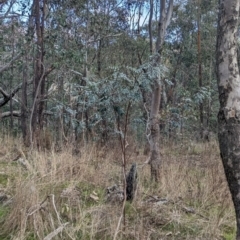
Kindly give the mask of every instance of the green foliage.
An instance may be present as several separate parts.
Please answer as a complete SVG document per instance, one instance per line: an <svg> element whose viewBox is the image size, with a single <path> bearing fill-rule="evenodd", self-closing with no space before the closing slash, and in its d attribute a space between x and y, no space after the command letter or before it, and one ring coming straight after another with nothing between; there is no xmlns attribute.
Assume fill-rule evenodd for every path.
<svg viewBox="0 0 240 240"><path fill-rule="evenodd" d="M0 174L0 186L1 186L5 187L7 184L9 176L7 174L1 173Z"/></svg>
<svg viewBox="0 0 240 240"><path fill-rule="evenodd" d="M2 227L1 229L1 227L6 217L9 212L9 208L7 206L3 206L0 201L0 240L7 240L11 239L11 237L9 233L8 236L4 235L1 234Z"/></svg>
<svg viewBox="0 0 240 240"><path fill-rule="evenodd" d="M131 102L129 118L130 127L137 139L144 139L147 115L144 105L145 99L149 110L151 98L152 84L157 79L162 79L161 84L163 89L161 103L161 129L165 136L175 135L183 131L192 133L199 124L199 104L203 104L204 124L203 128L215 130L218 107L218 101L215 71L215 45L216 39L217 1L201 1L201 6L197 6L195 0L190 0L174 5L173 19L167 31L166 42L161 56L162 66L155 66L154 61L157 55L151 56L149 49L149 39L147 18L143 21L145 10L149 7L147 2L137 3L133 2L123 3L113 0L109 1L51 1L47 4L44 35L44 68L46 72L51 66L55 69L47 77L45 105L48 114L44 117L49 127L55 132L64 131L64 135L67 139L74 133L77 138L88 138L94 140L99 140L116 135L116 121L123 125L127 104ZM1 65L10 62L13 56L23 52L23 57L16 61L9 70L0 74L0 87L9 93L11 89L21 83L25 64L27 64L27 79L34 79L34 64L37 48L34 38L34 18L31 14L30 2L16 1L16 6L20 6L20 11L30 17L7 18L3 21L0 39ZM27 107L28 123L33 101L33 97L31 93L32 86L28 85ZM201 29L201 57L198 56L197 31L197 25L199 17ZM21 90L18 96L14 101L13 110L19 111L21 104ZM9 117L0 122L3 129L7 129L11 122ZM21 127L20 121L13 120L14 132L18 133ZM153 41L157 35L157 21L153 18ZM199 61L200 57L202 69L202 86L199 86ZM10 103L1 108L2 113L10 110ZM1 8L3 14L7 8L7 2L5 8ZM53 92L46 92L53 86Z"/></svg>
<svg viewBox="0 0 240 240"><path fill-rule="evenodd" d="M9 209L7 208L9 207L3 206L0 204L0 222L2 222L4 218L5 218L7 214Z"/></svg>
<svg viewBox="0 0 240 240"><path fill-rule="evenodd" d="M228 226L226 226L224 227L223 238L225 240L232 240L236 238L236 228Z"/></svg>

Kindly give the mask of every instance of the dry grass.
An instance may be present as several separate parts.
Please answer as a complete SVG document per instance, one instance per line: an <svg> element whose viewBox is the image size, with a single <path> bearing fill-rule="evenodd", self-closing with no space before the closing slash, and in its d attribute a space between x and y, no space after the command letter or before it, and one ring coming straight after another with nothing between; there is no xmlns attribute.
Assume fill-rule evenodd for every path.
<svg viewBox="0 0 240 240"><path fill-rule="evenodd" d="M121 211L121 205L106 203L105 192L106 188L116 183L121 183L121 153L119 149L98 149L93 145L81 150L81 156L73 156L71 146L66 146L62 152L49 151L45 152L28 152L18 140L7 137L0 139L1 148L0 157L0 188L12 196L12 202L6 205L0 204L0 220L3 224L0 239L30 240L35 239L52 239L49 234L56 235L53 239L113 239L114 234ZM153 239L234 239L235 225L234 212L219 156L218 145L214 142L206 144L200 143L162 146L162 157L163 163L160 184L151 183L148 166L141 164L146 160L146 156L138 155L129 147L128 152L128 169L133 161L138 163L139 180L136 198L132 204L126 203L126 226L121 228L118 239L137 239L142 240ZM22 164L12 161L17 156L27 160L24 168ZM1 175L7 176L2 180ZM58 234L57 230L63 230Z"/></svg>

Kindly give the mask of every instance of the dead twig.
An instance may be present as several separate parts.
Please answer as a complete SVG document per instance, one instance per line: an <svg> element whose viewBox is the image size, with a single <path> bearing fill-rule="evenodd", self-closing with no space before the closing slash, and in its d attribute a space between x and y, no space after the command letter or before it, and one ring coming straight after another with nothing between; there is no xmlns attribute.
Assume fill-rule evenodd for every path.
<svg viewBox="0 0 240 240"><path fill-rule="evenodd" d="M66 225L70 224L68 223L69 222L65 223L60 226L52 232L46 236L43 240L50 240L61 232L62 232L62 231Z"/></svg>
<svg viewBox="0 0 240 240"><path fill-rule="evenodd" d="M122 133L121 131L119 118L117 122L120 139L122 154L122 165L123 177L123 181L124 199L122 205L121 215L118 221L117 228L116 228L113 240L116 240L122 220L123 218L123 225L125 229L125 208L127 197L127 190L126 169L126 148L128 145L126 138L127 133L128 119L131 102L129 101L127 108L125 120L124 133L122 138Z"/></svg>
<svg viewBox="0 0 240 240"><path fill-rule="evenodd" d="M29 209L27 216L31 216L32 215L36 212L43 208L43 204L49 199L49 196L47 196L41 203L36 205Z"/></svg>
<svg viewBox="0 0 240 240"><path fill-rule="evenodd" d="M60 216L58 212L57 211L55 203L55 198L54 194L49 195L52 197L52 202L55 213L56 213L59 224L61 224L62 225Z"/></svg>

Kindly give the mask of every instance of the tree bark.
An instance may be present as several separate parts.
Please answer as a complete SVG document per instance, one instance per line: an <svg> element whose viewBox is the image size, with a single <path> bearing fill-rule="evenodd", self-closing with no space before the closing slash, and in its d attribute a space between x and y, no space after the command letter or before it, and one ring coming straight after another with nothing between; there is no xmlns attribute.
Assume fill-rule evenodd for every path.
<svg viewBox="0 0 240 240"><path fill-rule="evenodd" d="M152 56L153 52L153 42L152 29L152 25L153 11L154 7L153 2L153 0L150 0L150 8L149 23L149 27L148 25L149 31L149 39L150 53Z"/></svg>
<svg viewBox="0 0 240 240"><path fill-rule="evenodd" d="M202 78L202 59L201 42L201 0L198 0L198 17L197 21L198 33L197 43L198 53L198 72L199 88L201 89L203 85ZM203 101L200 101L199 105L199 109L200 127L200 134L202 140L203 138L204 125L203 121L204 119L203 112Z"/></svg>
<svg viewBox="0 0 240 240"><path fill-rule="evenodd" d="M150 144L150 161L149 161L151 168L151 176L157 183L159 179L159 173L161 164L160 151L160 145L159 140L160 140L159 117L159 112L161 96L161 87L162 85L160 76L158 76L154 82L153 88L153 92L151 104L150 117L150 131L151 131L149 140ZM155 56L153 59L153 67L160 67L161 61L161 53L167 28L170 23L171 18L173 10L173 0L169 0L168 8L166 8L166 0L161 0L160 7L160 15L158 25L158 32L156 44L156 49ZM149 24L151 24L151 20L149 18ZM151 27L148 28L151 30ZM150 50L151 52L151 45ZM152 2L149 3L152 4Z"/></svg>
<svg viewBox="0 0 240 240"><path fill-rule="evenodd" d="M39 84L40 84L40 91L39 108L38 115L39 123L39 127L42 131L44 122L44 116L43 111L44 113L45 105L46 101L44 101L45 95L46 76L44 66L43 68L45 51L44 46L44 38L45 20L45 14L46 4L46 0L42 0L41 11L41 18L40 35L41 37L39 43L41 47L41 76Z"/></svg>
<svg viewBox="0 0 240 240"><path fill-rule="evenodd" d="M44 20L45 16L44 12L45 6L45 0L35 0L33 4L34 4L35 21L37 41L36 40L37 49L34 73L33 100L32 112L31 115L30 119L31 129L30 127L31 141L32 141L36 138L35 133L37 136L37 128L42 129L43 127L43 119L44 103L43 99L45 91L45 80L44 57Z"/></svg>
<svg viewBox="0 0 240 240"><path fill-rule="evenodd" d="M28 145L29 139L28 140L27 127L27 119L28 115L27 110L27 79L28 75L27 58L26 56L26 61L23 66L23 78L22 87L21 104L21 125L23 140L25 145Z"/></svg>
<svg viewBox="0 0 240 240"><path fill-rule="evenodd" d="M159 83L155 83L152 99L151 105L150 120L150 129L151 133L150 138L150 155L151 176L157 183L159 179L159 171L161 166L160 149L160 142L159 144L160 137L159 116L158 116L161 97L161 84Z"/></svg>
<svg viewBox="0 0 240 240"><path fill-rule="evenodd" d="M217 53L216 57L217 65L217 74L219 93L220 108L218 116L219 131L218 136L221 156L225 172L235 209L237 225L237 234L236 239L240 240L240 136L240 79L237 58L237 35L239 16L239 0L220 0L219 3L218 35L217 44Z"/></svg>

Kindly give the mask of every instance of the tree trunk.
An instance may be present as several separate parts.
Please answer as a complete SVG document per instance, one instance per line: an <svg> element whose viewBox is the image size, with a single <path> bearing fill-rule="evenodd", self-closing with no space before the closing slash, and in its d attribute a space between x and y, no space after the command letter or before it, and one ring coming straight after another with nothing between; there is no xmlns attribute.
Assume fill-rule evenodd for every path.
<svg viewBox="0 0 240 240"><path fill-rule="evenodd" d="M222 160L226 176L231 194L235 209L237 224L237 235L236 239L240 240L240 136L240 79L237 58L237 35L239 15L239 0L220 0L219 3L218 35L217 44L217 54L216 58L217 64L217 75L219 91L220 110L218 115L219 133L218 132L220 151Z"/></svg>
<svg viewBox="0 0 240 240"><path fill-rule="evenodd" d="M150 143L150 161L149 161L151 168L151 177L157 182L159 179L159 172L161 164L160 153L160 146L159 142L160 138L159 119L159 112L161 96L161 79L159 75L155 80L153 87L153 92L151 104L150 117L150 130L151 132L149 141ZM161 61L161 53L167 28L170 23L171 18L173 9L173 0L169 0L168 8L166 8L166 0L161 0L160 7L160 16L158 24L158 34L156 44L156 49L155 56L153 59L153 67L160 67ZM151 19L149 19L149 24L151 24ZM151 0L150 2L151 6L153 3ZM149 27L149 31L151 31L151 27ZM151 52L151 45L150 50ZM151 37L151 32L150 35Z"/></svg>
<svg viewBox="0 0 240 240"><path fill-rule="evenodd" d="M11 114L10 119L10 127L12 131L13 129L13 100L11 95L10 98L10 110ZM15 32L14 28L14 24L12 24L12 59L14 58L15 52L14 50L15 46L15 41L14 30ZM11 68L11 74L12 76L10 80L10 89L12 92L12 81L14 77L14 66L12 61Z"/></svg>
<svg viewBox="0 0 240 240"><path fill-rule="evenodd" d="M150 119L150 129L151 133L150 140L150 148L151 154L150 158L151 174L152 179L153 179L157 182L159 179L159 171L161 166L160 151L160 145L159 141L160 136L159 117L158 115L161 97L161 86L159 82L159 84L155 83L151 106Z"/></svg>
<svg viewBox="0 0 240 240"><path fill-rule="evenodd" d="M34 71L33 100L32 114L31 116L30 123L32 128L30 130L31 137L31 141L36 140L38 133L37 128L38 126L40 130L41 129L43 128L43 117L44 103L43 99L45 92L45 80L44 57L44 44L43 40L44 34L44 20L45 16L44 12L45 6L45 0L35 0L33 4L36 4L34 5L35 11L35 21L37 41L37 48L35 67Z"/></svg>
<svg viewBox="0 0 240 240"><path fill-rule="evenodd" d="M40 147L41 143L39 140L39 134L43 127L43 113L45 105L44 99L45 89L45 77L47 73L45 72L44 61L44 27L45 15L44 11L45 11L46 0L35 0L33 3L33 8L35 20L36 42L36 57L34 69L34 74L33 95L33 99L32 110L30 118L30 127L29 131L31 142L32 148L34 144Z"/></svg>
<svg viewBox="0 0 240 240"><path fill-rule="evenodd" d="M148 29L149 27L149 39L150 53L152 56L153 52L153 41L152 30L152 26L153 10L153 0L150 0L150 11Z"/></svg>
<svg viewBox="0 0 240 240"><path fill-rule="evenodd" d="M201 43L201 0L198 0L198 17L197 21L198 31L197 45L198 49L198 72L199 88L201 89L203 85L202 80L202 60ZM203 122L204 118L203 113L203 101L201 100L199 104L199 109L200 127L200 134L202 140L203 138L204 126Z"/></svg>
<svg viewBox="0 0 240 240"><path fill-rule="evenodd" d="M21 125L23 140L25 145L29 145L27 130L27 114L28 116L27 109L27 79L28 75L27 62L27 58L26 56L26 61L23 66L23 78L22 87L21 104Z"/></svg>

